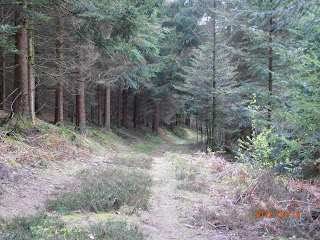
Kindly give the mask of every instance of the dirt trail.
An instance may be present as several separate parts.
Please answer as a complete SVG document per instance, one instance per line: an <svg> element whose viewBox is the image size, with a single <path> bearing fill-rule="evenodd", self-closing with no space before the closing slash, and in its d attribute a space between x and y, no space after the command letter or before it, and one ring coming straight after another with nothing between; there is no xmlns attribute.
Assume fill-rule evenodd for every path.
<svg viewBox="0 0 320 240"><path fill-rule="evenodd" d="M150 239L156 240L177 239L208 239L202 235L200 231L185 223L184 222L181 214L183 206L180 196L176 193L175 188L176 181L174 177L175 168L172 162L168 161L164 153L168 146L164 146L158 151L156 155L163 154L162 156L155 156L153 167L151 174L153 176L154 184L152 190L152 195L149 206L149 211L141 215L141 221L148 231Z"/></svg>
<svg viewBox="0 0 320 240"><path fill-rule="evenodd" d="M1 186L4 192L0 197L0 216L6 219L16 216L28 216L44 210L44 202L52 193L58 190L65 189L65 183L72 181L75 173L82 169L99 166L108 161L108 158L104 158L96 156L92 156L92 158L86 159L75 159L75 160L63 163L51 163L50 167L43 169L37 169L27 168L19 173L22 175L20 180L17 182L2 182Z"/></svg>

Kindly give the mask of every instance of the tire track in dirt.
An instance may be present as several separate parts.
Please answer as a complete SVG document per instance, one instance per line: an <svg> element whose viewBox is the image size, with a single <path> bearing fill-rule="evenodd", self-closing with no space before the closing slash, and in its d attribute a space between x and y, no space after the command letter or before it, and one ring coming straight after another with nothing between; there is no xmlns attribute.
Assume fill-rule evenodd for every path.
<svg viewBox="0 0 320 240"><path fill-rule="evenodd" d="M198 229L189 228L183 223L183 219L181 219L181 201L176 195L175 188L176 182L174 177L175 173L174 164L166 159L165 153L169 146L165 145L155 153L153 168L151 173L153 177L154 183L152 190L152 196L150 200L150 204L149 211L141 215L141 221L148 231L150 239L154 240L179 239L208 239L200 233Z"/></svg>

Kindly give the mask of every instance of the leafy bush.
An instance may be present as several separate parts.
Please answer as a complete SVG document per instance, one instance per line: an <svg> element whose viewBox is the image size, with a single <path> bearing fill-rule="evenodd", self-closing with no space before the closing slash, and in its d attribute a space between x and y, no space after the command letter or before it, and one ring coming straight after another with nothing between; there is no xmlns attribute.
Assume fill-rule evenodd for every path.
<svg viewBox="0 0 320 240"><path fill-rule="evenodd" d="M140 208L146 208L150 192L150 188L152 184L152 180L149 175L140 171L125 171L114 168L109 169L96 172L85 170L79 174L80 184L72 186L69 192L62 193L47 201L46 205L48 210L53 210L61 212L70 212L76 210L91 211L95 212L102 211L108 211L119 208L125 204Z"/></svg>

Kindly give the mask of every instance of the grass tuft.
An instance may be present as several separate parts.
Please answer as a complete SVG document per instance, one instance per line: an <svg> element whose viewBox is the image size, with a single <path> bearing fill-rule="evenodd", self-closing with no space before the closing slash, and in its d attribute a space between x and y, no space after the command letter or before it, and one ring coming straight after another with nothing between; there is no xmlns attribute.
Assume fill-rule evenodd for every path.
<svg viewBox="0 0 320 240"><path fill-rule="evenodd" d="M177 163L176 168L175 174L177 180L181 180L182 182L177 185L177 189L182 190L184 190L194 192L200 192L202 193L206 191L207 187L207 183L198 176L197 175L198 170L196 166L188 165L184 163Z"/></svg>
<svg viewBox="0 0 320 240"><path fill-rule="evenodd" d="M110 169L95 172L88 170L84 170L79 174L80 184L72 186L70 191L62 193L47 201L46 205L48 210L52 211L52 210L64 213L69 213L76 210L95 212L115 210L126 204L139 208L146 208L150 194L150 188L152 184L152 178L147 174L140 171L126 171L113 168L108 168Z"/></svg>
<svg viewBox="0 0 320 240"><path fill-rule="evenodd" d="M86 227L67 226L65 223L56 217L49 216L45 214L39 214L34 216L24 217L17 217L3 224L0 229L1 231L1 239L6 240L25 240L48 239L55 239L59 240L70 239L84 240L91 239L102 239L125 240L140 240L145 239L144 235L136 225L129 226L126 222L114 222L110 221L105 223L100 223Z"/></svg>
<svg viewBox="0 0 320 240"><path fill-rule="evenodd" d="M117 165L123 165L123 166L139 168L144 169L151 169L152 165L153 159L152 157L144 154L140 154L136 155L123 155L115 159L114 162Z"/></svg>

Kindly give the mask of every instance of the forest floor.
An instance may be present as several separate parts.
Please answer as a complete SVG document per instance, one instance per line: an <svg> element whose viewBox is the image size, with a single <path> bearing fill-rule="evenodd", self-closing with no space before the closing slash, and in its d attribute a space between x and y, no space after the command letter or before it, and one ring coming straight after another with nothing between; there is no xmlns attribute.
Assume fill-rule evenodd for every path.
<svg viewBox="0 0 320 240"><path fill-rule="evenodd" d="M316 214L320 193L319 186L291 180L278 177L272 173L257 176L255 171L249 169L242 164L231 161L221 154L205 153L197 150L196 137L190 130L182 129L174 133L163 129L157 136L146 129L135 130L125 129L108 132L90 127L86 133L80 134L66 126L58 127L40 121L37 126L20 129L21 133L5 137L8 130L2 129L1 157L1 185L0 206L1 226L0 239L162 239L218 239L316 239L319 229L318 218L307 223L307 216L299 218L293 216L281 218L256 218L255 211L300 210L302 215L308 200L310 214ZM313 236L308 235L306 228L313 230ZM61 222L65 227L58 227Z"/></svg>

